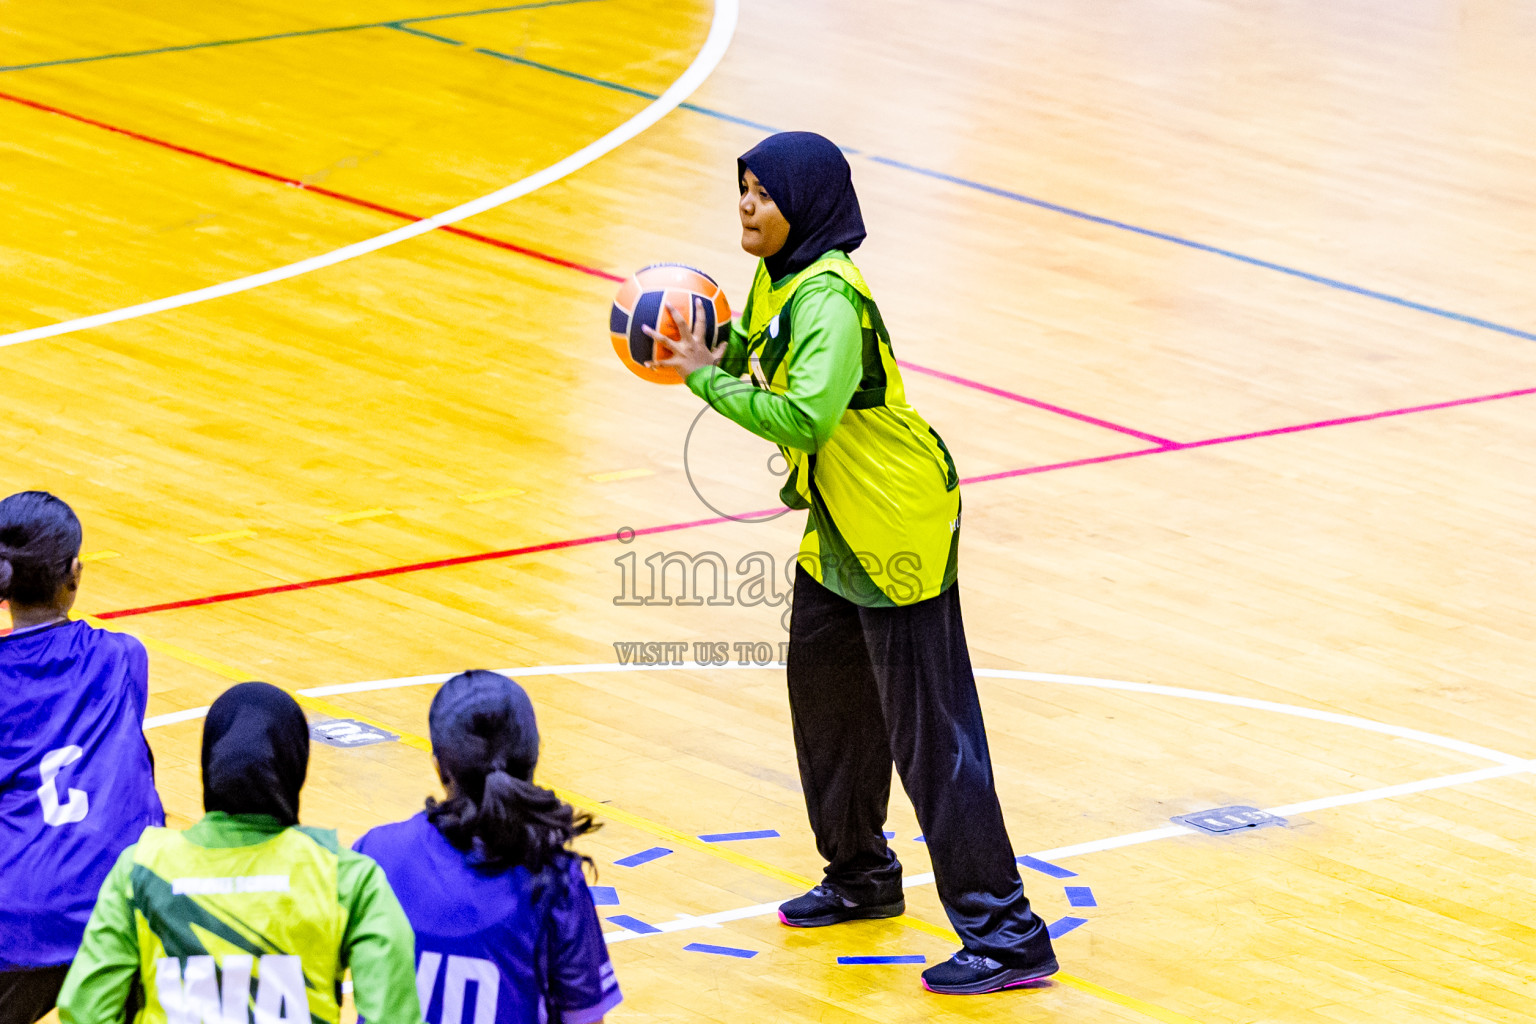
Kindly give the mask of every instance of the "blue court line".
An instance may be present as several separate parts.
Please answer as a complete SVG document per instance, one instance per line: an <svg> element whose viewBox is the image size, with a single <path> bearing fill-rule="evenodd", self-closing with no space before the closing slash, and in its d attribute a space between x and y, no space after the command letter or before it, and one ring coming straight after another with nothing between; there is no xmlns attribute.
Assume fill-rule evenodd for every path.
<svg viewBox="0 0 1536 1024"><path fill-rule="evenodd" d="M1098 905L1090 887L1084 886L1065 886L1064 891L1070 907L1097 907Z"/></svg>
<svg viewBox="0 0 1536 1024"><path fill-rule="evenodd" d="M1536 332L1531 332L1367 288L1165 232L1098 215L1010 190L879 155L866 155L870 161L1103 226L1110 227L1233 260L1339 290L1473 326L1536 342ZM478 53L612 90L654 100L658 95L634 87L488 49L476 49ZM685 101L679 107L713 118L771 133L778 132L777 128ZM841 147L845 153L858 154L858 150Z"/></svg>
<svg viewBox="0 0 1536 1024"><path fill-rule="evenodd" d="M926 956L920 955L866 956L841 956L837 957L837 963L841 965L905 964L919 964L926 963Z"/></svg>
<svg viewBox="0 0 1536 1024"><path fill-rule="evenodd" d="M528 59L523 57L485 48L476 48L474 52L519 65L650 100L660 98L658 94L635 87ZM682 102L678 107L720 120L770 133L779 131L774 127L688 102ZM844 152L856 152L851 149Z"/></svg>
<svg viewBox="0 0 1536 1024"><path fill-rule="evenodd" d="M1417 311L1536 342L1535 333L1418 302L1208 244L1195 241L1168 233L1089 213L1013 191L881 156L869 156L871 161L1097 224L1122 230L1245 263L1353 294L1386 302Z"/></svg>
<svg viewBox="0 0 1536 1024"><path fill-rule="evenodd" d="M1010 190L887 157L867 155L872 162L1071 217L1218 256L1366 298L1526 340L1536 341L1536 333L1415 301L1168 233L1091 213ZM378 22L312 29L267 35L15 65L0 66L2 72L157 54L372 28L389 28L452 45L464 45L456 40L406 27L413 23L594 2L601 0L541 0L522 4ZM475 52L527 67L651 100L659 94L493 50L477 48ZM769 133L779 131L775 127L686 101L679 107L708 117ZM844 148L849 154L860 151Z"/></svg>
<svg viewBox="0 0 1536 1024"><path fill-rule="evenodd" d="M617 906L620 902L615 887L607 886L591 885L589 889L595 906Z"/></svg>
<svg viewBox="0 0 1536 1024"><path fill-rule="evenodd" d="M711 843L780 837L780 833L775 830L758 830L754 831L744 831L714 834L706 834L697 836L702 842Z"/></svg>
<svg viewBox="0 0 1536 1024"><path fill-rule="evenodd" d="M667 848L655 847L625 857L615 861L615 865L626 867L635 867L670 854L674 851Z"/></svg>
<svg viewBox="0 0 1536 1024"><path fill-rule="evenodd" d="M1048 933L1051 939L1056 939L1087 923L1086 919L1068 916L1048 925Z"/></svg>
<svg viewBox="0 0 1536 1024"><path fill-rule="evenodd" d="M437 34L409 27L406 23L392 23L384 26L416 36L456 46L464 45L462 41L456 40Z"/></svg>
<svg viewBox="0 0 1536 1024"><path fill-rule="evenodd" d="M1017 858L1019 864L1055 878L1067 878L1076 877L1077 873L1065 868L1038 859L1032 856L1025 855Z"/></svg>
<svg viewBox="0 0 1536 1024"><path fill-rule="evenodd" d="M682 948L686 951L699 952L741 958L751 958L757 956L759 951L730 947L713 945L701 943L690 943Z"/></svg>
<svg viewBox="0 0 1536 1024"><path fill-rule="evenodd" d="M660 933L661 929L628 915L614 915L605 919L606 921L620 926L630 931L640 934L655 934Z"/></svg>
<svg viewBox="0 0 1536 1024"><path fill-rule="evenodd" d="M536 0L532 2L500 7L477 9L381 22L363 23L293 31L259 36L230 39L71 58L66 58L0 67L0 72L16 71L201 49L376 28L397 28L406 24L570 5L580 3L602 2L599 0Z"/></svg>

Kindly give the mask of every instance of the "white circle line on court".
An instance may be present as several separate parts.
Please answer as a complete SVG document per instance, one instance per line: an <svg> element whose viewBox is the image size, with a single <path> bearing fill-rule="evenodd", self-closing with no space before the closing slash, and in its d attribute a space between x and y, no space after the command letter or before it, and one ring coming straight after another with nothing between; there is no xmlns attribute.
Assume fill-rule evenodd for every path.
<svg viewBox="0 0 1536 1024"><path fill-rule="evenodd" d="M639 135L681 104L704 82L722 60L734 34L739 12L739 0L716 0L707 39L689 67L659 97L623 124L554 164L495 191L419 221L349 245L287 265L207 287L98 314L0 335L0 347L66 334L141 317L243 292L328 267L396 244L498 207L572 174Z"/></svg>
<svg viewBox="0 0 1536 1024"><path fill-rule="evenodd" d="M1269 701L1193 689L1097 678L1001 669L975 669L976 677L1042 682L1196 700L1282 714L1353 727L1494 761L1496 766L1267 808L1273 815L1286 816L1392 798L1536 771L1536 759L1525 759L1471 743L1360 717ZM782 670L783 664L754 665L685 663L680 665L624 665L605 663L510 668L498 671L514 677L659 671ZM726 923L775 913L778 901L702 915L681 915L673 921L652 924L660 932L642 933L625 930L605 934L608 944L642 938L649 934L669 934L699 928L717 928ZM1030 853L1039 860L1054 861L1197 833L1181 826L1163 827ZM456 673L431 674L309 688L298 691L301 695L318 697L441 684ZM193 708L145 719L145 729L201 718L208 708ZM906 877L904 887L932 884L932 872Z"/></svg>
<svg viewBox="0 0 1536 1024"><path fill-rule="evenodd" d="M974 669L976 677L1041 682L1181 698L1277 713L1361 729L1450 750L1501 764L1525 763L1523 758L1471 743L1357 716L1246 697L1185 688L1088 677L998 669ZM767 665L707 664L692 661L681 664L627 665L607 663L513 668L498 670L515 678L541 676L676 670L783 670L782 662ZM443 683L455 673L434 674L316 687L298 691L301 695L319 697Z"/></svg>

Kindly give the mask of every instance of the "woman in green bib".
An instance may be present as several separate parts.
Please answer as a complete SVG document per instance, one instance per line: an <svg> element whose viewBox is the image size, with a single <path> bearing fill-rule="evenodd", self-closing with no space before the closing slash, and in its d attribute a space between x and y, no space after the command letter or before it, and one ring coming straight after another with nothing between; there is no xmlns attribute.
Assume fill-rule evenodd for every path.
<svg viewBox="0 0 1536 1024"><path fill-rule="evenodd" d="M414 934L380 867L370 859L338 845L335 832L298 825L299 794L307 771L309 744L304 714L289 693L265 683L236 684L209 707L201 744L205 816L186 831L150 827L124 851L105 881L57 1004L62 1024L118 1024L130 995L141 1008L136 1024L339 1024L342 974L352 970L356 1008L372 1024L422 1024L414 974Z"/></svg>
<svg viewBox="0 0 1536 1024"><path fill-rule="evenodd" d="M1058 969L1045 923L1029 909L1002 817L963 628L956 582L960 504L956 467L940 438L908 403L885 326L862 274L848 256L866 236L848 164L836 145L817 134L795 132L771 136L738 160L743 249L761 258L745 308L727 343L711 352L700 327L659 364L677 367L694 393L743 428L778 445L790 469L780 498L810 514L797 559L787 672L796 750L810 821L827 868L822 884L779 908L784 924L805 928L903 913L901 865L883 835L893 760L923 828L940 896L965 948L923 973L923 982L932 991L967 995L1026 985Z"/></svg>

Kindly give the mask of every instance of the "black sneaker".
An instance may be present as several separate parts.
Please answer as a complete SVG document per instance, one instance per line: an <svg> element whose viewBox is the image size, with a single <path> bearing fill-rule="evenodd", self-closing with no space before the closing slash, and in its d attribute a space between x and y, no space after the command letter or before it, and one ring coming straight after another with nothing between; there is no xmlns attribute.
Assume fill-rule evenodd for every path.
<svg viewBox="0 0 1536 1024"><path fill-rule="evenodd" d="M804 895L781 904L779 908L779 919L784 925L802 928L820 927L852 920L893 918L902 915L905 909L904 896L899 895L894 901L878 904L858 904L844 898L825 885L818 885Z"/></svg>
<svg viewBox="0 0 1536 1024"><path fill-rule="evenodd" d="M942 994L984 994L1024 986L1048 977L1059 970L1058 963L1053 956L1031 967L1011 968L987 957L962 949L947 961L929 968L922 973L922 985L929 991Z"/></svg>

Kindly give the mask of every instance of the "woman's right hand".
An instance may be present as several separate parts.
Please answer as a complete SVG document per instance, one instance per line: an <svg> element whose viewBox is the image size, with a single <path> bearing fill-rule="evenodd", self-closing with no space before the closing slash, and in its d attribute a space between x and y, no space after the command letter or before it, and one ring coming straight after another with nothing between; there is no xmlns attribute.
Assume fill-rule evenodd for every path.
<svg viewBox="0 0 1536 1024"><path fill-rule="evenodd" d="M691 327L685 328L689 321L682 312L668 302L667 309L674 323L679 329L680 337L675 340L646 325L642 330L656 343L665 346L672 351L672 357L664 359L654 359L647 363L647 367L671 366L686 380L696 370L706 366L718 365L726 347L722 345L713 350L709 348L704 313L704 300L696 296Z"/></svg>

